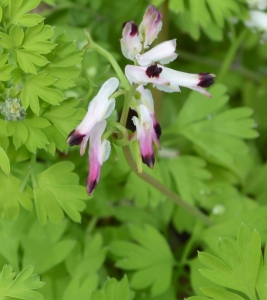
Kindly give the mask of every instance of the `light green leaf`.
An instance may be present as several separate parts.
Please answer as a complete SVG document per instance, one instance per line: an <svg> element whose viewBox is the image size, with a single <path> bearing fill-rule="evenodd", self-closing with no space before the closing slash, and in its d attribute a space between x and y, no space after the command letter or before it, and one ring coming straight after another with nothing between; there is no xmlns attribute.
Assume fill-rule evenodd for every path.
<svg viewBox="0 0 267 300"><path fill-rule="evenodd" d="M32 274L34 267L32 266L26 266L16 277L16 273L14 273L10 265L5 265L2 270L0 276L0 298L3 299L11 298L14 299L23 299L40 300L44 300L43 296L39 293L33 290L40 288L44 285L44 282L41 282L37 274Z"/></svg>
<svg viewBox="0 0 267 300"><path fill-rule="evenodd" d="M6 63L8 60L9 55L7 54L2 54L0 57L0 80L2 81L6 81L10 79L11 78L11 74L10 73L15 67L15 65L13 64L6 64Z"/></svg>
<svg viewBox="0 0 267 300"><path fill-rule="evenodd" d="M70 282L65 291L63 299L66 300L71 300L75 298L82 300L89 300L88 295L97 288L99 280L98 276L96 272L100 269L104 262L106 254L106 250L103 246L102 236L98 234L86 240L83 256L80 251L78 252L72 251L72 252L66 261L67 268L72 278Z"/></svg>
<svg viewBox="0 0 267 300"><path fill-rule="evenodd" d="M128 199L133 198L135 202L137 207L142 208L149 206L156 207L167 198L164 195L152 186L146 183L133 172L130 172L129 177L128 175L127 182L125 188L126 189L125 193ZM149 168L144 165L142 170L147 173L154 178L160 182L165 182L168 176L164 177L164 170L163 166L158 161L154 166L153 170ZM138 185L138 189L136 188Z"/></svg>
<svg viewBox="0 0 267 300"><path fill-rule="evenodd" d="M131 293L127 277L126 276L119 282L114 278L108 279L106 282L102 291L97 291L92 293L92 295L91 300L130 300L131 298Z"/></svg>
<svg viewBox="0 0 267 300"><path fill-rule="evenodd" d="M35 74L36 73L36 69L35 65L38 66L43 66L47 64L48 62L48 60L43 56L39 54L40 53L36 51L20 50L16 50L16 57L20 67L23 71L27 73L31 73Z"/></svg>
<svg viewBox="0 0 267 300"><path fill-rule="evenodd" d="M12 49L13 47L13 41L10 36L2 32L0 32L0 44L3 48L8 49Z"/></svg>
<svg viewBox="0 0 267 300"><path fill-rule="evenodd" d="M14 49L15 48L18 48L22 43L24 37L24 33L20 26L16 25L12 26L9 32L9 35L12 40L13 44Z"/></svg>
<svg viewBox="0 0 267 300"><path fill-rule="evenodd" d="M131 279L131 286L136 289L144 289L151 286L151 294L153 297L164 293L169 287L171 283L172 268L174 261L169 247L162 235L153 227L148 225L141 226L131 225L129 227L131 236L137 243L122 241L118 241L111 244L110 247L111 252L122 258L115 264L120 268L127 270L131 270L135 271Z"/></svg>
<svg viewBox="0 0 267 300"><path fill-rule="evenodd" d="M43 69L52 76L59 80L54 84L60 88L68 88L75 85L73 80L79 75L80 69L76 67L76 64L81 63L83 51L77 50L74 42L68 42L66 34L62 34L57 37L54 42L58 46L53 49L51 53L47 54L47 59L51 62Z"/></svg>
<svg viewBox="0 0 267 300"><path fill-rule="evenodd" d="M238 173L237 168L235 164L236 156L245 155L248 153L248 147L243 139L245 138L249 139L257 137L258 135L254 128L254 120L250 118L253 111L249 108L245 107L230 109L222 112L221 110L228 100L228 97L225 95L226 89L223 85L218 84L213 86L210 90L213 97L212 99L203 96L194 92L191 94L177 117L176 124L167 130L170 133L178 132L191 141L196 147L201 149L205 155L205 158L221 164Z"/></svg>
<svg viewBox="0 0 267 300"><path fill-rule="evenodd" d="M167 164L176 184L178 190L183 200L191 204L197 201L201 202L210 192L209 188L205 182L207 180L212 178L212 174L208 171L204 169L205 165L206 165L205 161L200 158L192 156L180 156L180 157L166 161Z"/></svg>
<svg viewBox="0 0 267 300"><path fill-rule="evenodd" d="M30 11L37 7L40 2L40 0L10 0L9 7L9 13L10 21L11 23L25 26L28 24L24 24L23 21L25 22L25 14ZM35 25L35 22L34 22L27 26L33 26ZM43 19L39 20L42 21L42 20ZM26 21L27 23L27 18Z"/></svg>
<svg viewBox="0 0 267 300"><path fill-rule="evenodd" d="M64 142L66 143L65 139L68 134L79 124L81 119L83 118L85 114L85 110L80 108L76 108L79 104L78 100L74 99L67 99L63 102L62 102L60 106L51 106L41 115L50 121L58 130L64 137Z"/></svg>
<svg viewBox="0 0 267 300"><path fill-rule="evenodd" d="M85 187L78 185L79 178L78 178L77 174L70 172L74 169L74 165L70 162L65 161L65 162L56 163L44 171L36 175L36 181L37 187L34 188L34 197L38 218L41 223L45 224L47 220L47 217L53 222L57 223L61 222L64 216L64 211L74 222L80 222L81 218L80 213L85 207L84 200L88 199L88 195L86 193Z"/></svg>
<svg viewBox="0 0 267 300"><path fill-rule="evenodd" d="M43 128L50 126L50 123L44 118L39 117L35 115L34 115L30 118L26 118L23 122L23 123L26 127L28 132L28 136L26 133L24 129L23 130L23 137L25 137L21 141L23 144L25 140L26 135L27 136L27 140L26 140L25 144L27 148L30 152L35 153L37 148L41 149L45 148L48 142L47 138L46 137L41 130ZM20 135L18 134L22 131L18 130L17 129L16 134Z"/></svg>
<svg viewBox="0 0 267 300"><path fill-rule="evenodd" d="M256 282L260 265L261 255L261 241L258 232L254 230L251 235L248 228L244 225L242 225L238 233L237 242L232 241L231 239L223 238L220 240L218 245L221 256L223 258L224 262L220 259L206 253L199 253L199 260L209 269L201 269L200 271L204 277L217 284L230 289L237 294L241 293L247 296L248 299L257 299L256 292ZM205 295L211 296L211 290L205 290L209 292ZM215 298L219 300L223 298Z"/></svg>
<svg viewBox="0 0 267 300"><path fill-rule="evenodd" d="M99 279L97 274L90 274L84 276L74 277L70 282L64 292L62 300L71 300L75 299L84 300L90 300L91 298L91 293L96 290L99 282Z"/></svg>
<svg viewBox="0 0 267 300"><path fill-rule="evenodd" d="M19 213L19 204L28 210L32 210L32 202L31 200L32 196L32 192L31 188L27 186L23 191L20 191L23 182L11 174L8 176L0 173L0 217L3 218L7 214L8 218L12 220L16 219Z"/></svg>
<svg viewBox="0 0 267 300"><path fill-rule="evenodd" d="M197 5L196 2L193 0L189 0L190 9L190 13L193 21L194 21L202 26L206 26L210 23L211 19L208 9L206 5L206 1L204 0L198 0Z"/></svg>
<svg viewBox="0 0 267 300"><path fill-rule="evenodd" d="M17 24L27 27L31 27L35 26L44 20L45 19L41 16L36 14L26 14L22 16L21 16L18 21Z"/></svg>
<svg viewBox="0 0 267 300"><path fill-rule="evenodd" d="M210 297L212 297L212 299L221 300L244 300L244 298L239 296L239 295L217 288L213 287L204 287L200 289L204 294ZM191 298L187 298L190 300L194 299L193 297L189 297ZM209 298L204 298L207 299L211 299Z"/></svg>
<svg viewBox="0 0 267 300"><path fill-rule="evenodd" d="M184 0L170 0L168 4L169 9L175 13L183 12L184 10Z"/></svg>
<svg viewBox="0 0 267 300"><path fill-rule="evenodd" d="M225 26L224 25L224 20L228 18L235 13L239 13L240 9L240 8L237 1L231 0L229 0L219 1L215 3L213 0L206 0L208 6L217 24L221 27Z"/></svg>
<svg viewBox="0 0 267 300"><path fill-rule="evenodd" d="M267 244L265 244L264 256L262 260L261 261L258 275L256 285L257 292L259 296L259 299L265 299L267 296L267 288L266 284L267 280Z"/></svg>
<svg viewBox="0 0 267 300"><path fill-rule="evenodd" d="M52 27L48 25L44 25L44 23L43 22L38 25L27 29L25 33L25 37L22 46L25 49L29 51L37 51L40 53L48 53L57 45L53 43L48 40L53 36L53 29Z"/></svg>
<svg viewBox="0 0 267 300"><path fill-rule="evenodd" d="M44 226L42 225L36 220L32 225L26 237L22 241L22 246L24 254L23 257L23 266L30 264L34 265L38 273L42 273L47 271L61 262L64 261L74 247L76 242L73 240L65 238L62 238L62 236L66 230L67 226L67 222L63 222L56 225L49 222Z"/></svg>
<svg viewBox="0 0 267 300"><path fill-rule="evenodd" d="M78 253L72 252L66 261L66 264L68 271L71 275L71 277L83 276L85 274L89 275L96 273L100 269L104 262L106 255L106 250L103 246L103 240L101 234L97 234L91 237L90 237L85 241L83 255L80 250Z"/></svg>
<svg viewBox="0 0 267 300"><path fill-rule="evenodd" d="M17 219L11 222L8 218L1 219L0 226L0 245L1 243L0 251L1 255L5 258L6 262L12 265L15 270L20 270L20 258L19 254L20 244L25 235L27 235L28 231L29 225L32 221L32 215L28 213L27 214L22 210L19 215Z"/></svg>
<svg viewBox="0 0 267 300"><path fill-rule="evenodd" d="M6 153L3 149L3 148L0 147L0 166L4 173L8 176L10 172L10 164L9 159Z"/></svg>
<svg viewBox="0 0 267 300"><path fill-rule="evenodd" d="M52 86L56 79L48 76L44 74L39 74L37 75L33 75L28 79L23 88L21 96L21 100L23 105L25 109L30 105L31 109L37 114L39 114L39 98L50 104L55 105L59 104L64 98L63 93L53 87Z"/></svg>

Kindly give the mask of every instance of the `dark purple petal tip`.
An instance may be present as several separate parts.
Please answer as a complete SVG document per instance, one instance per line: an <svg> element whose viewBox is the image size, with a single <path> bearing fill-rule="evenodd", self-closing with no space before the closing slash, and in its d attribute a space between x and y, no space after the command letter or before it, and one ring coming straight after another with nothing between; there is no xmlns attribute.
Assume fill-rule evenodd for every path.
<svg viewBox="0 0 267 300"><path fill-rule="evenodd" d="M148 155L142 156L142 162L148 166L149 168L153 168L155 162L155 158L153 153L152 155Z"/></svg>
<svg viewBox="0 0 267 300"><path fill-rule="evenodd" d="M162 68L158 67L156 63L155 65L149 66L146 70L146 74L149 78L153 77L157 77L156 78L160 76L158 75L162 72Z"/></svg>
<svg viewBox="0 0 267 300"><path fill-rule="evenodd" d="M137 25L133 22L132 21L128 21L123 23L123 28L125 27L127 23L130 23L131 24L131 28L130 35L132 36L136 36L134 35L138 34L138 29Z"/></svg>
<svg viewBox="0 0 267 300"><path fill-rule="evenodd" d="M198 84L198 86L200 86L204 88L208 87L214 83L214 78L217 77L213 74L207 73L199 73L199 80L200 80Z"/></svg>
<svg viewBox="0 0 267 300"><path fill-rule="evenodd" d="M156 133L158 139L160 139L161 134L162 132L161 127L159 123L155 123L157 124L154 124L154 129Z"/></svg>
<svg viewBox="0 0 267 300"><path fill-rule="evenodd" d="M98 183L97 180L92 180L94 181L87 180L86 187L88 195L92 195L92 194L96 187Z"/></svg>
<svg viewBox="0 0 267 300"><path fill-rule="evenodd" d="M69 145L71 146L76 145L80 145L85 135L84 135L77 133L75 129L68 135L67 139L67 143L71 144Z"/></svg>

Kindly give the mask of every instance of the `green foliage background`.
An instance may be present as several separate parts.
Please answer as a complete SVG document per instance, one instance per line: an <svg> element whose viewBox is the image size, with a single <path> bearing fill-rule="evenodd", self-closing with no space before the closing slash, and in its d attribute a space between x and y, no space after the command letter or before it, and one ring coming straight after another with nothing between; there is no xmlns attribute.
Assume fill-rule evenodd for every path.
<svg viewBox="0 0 267 300"><path fill-rule="evenodd" d="M64 0L0 0L0 168L0 299L59 300L172 300L179 299L206 300L263 300L267 298L266 282L267 278L266 249L262 252L267 241L267 168L266 164L267 124L267 92L266 77L267 45L262 32L247 29L244 24L250 12L246 0L156 0L152 1ZM92 50L83 51L86 40L84 29L90 32L94 40L114 56L123 69L127 62L121 55L120 43L122 23L133 19L138 25L148 4L153 4L163 12L163 30L157 41L177 38L178 59L170 65L174 69L190 73L211 72L218 76L210 90L212 98L182 88L182 93L155 94L156 113L163 132L161 139L162 150L158 151L154 169L145 171L183 199L189 205L202 211L209 219L209 226L137 176L129 167L120 148L113 145L111 157L102 167L101 179L93 196L86 195L85 185L88 169L87 157L79 157L79 148L66 145L66 137L79 123L85 114L89 102L106 79L116 74L107 60ZM119 116L123 102L118 97L116 107Z"/></svg>

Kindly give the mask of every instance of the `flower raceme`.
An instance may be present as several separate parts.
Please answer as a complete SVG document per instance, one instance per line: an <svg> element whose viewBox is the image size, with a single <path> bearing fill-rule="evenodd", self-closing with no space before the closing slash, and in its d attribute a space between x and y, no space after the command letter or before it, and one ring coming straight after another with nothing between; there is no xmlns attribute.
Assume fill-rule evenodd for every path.
<svg viewBox="0 0 267 300"><path fill-rule="evenodd" d="M148 90L142 87L150 83L159 90L171 93L174 92L180 92L180 86L186 87L190 89L195 90L211 98L211 95L204 89L213 84L215 75L208 73L191 74L178 71L162 66L176 59L178 55L175 51L176 49L176 39L163 42L157 45L148 51L144 52L154 41L162 27L161 14L153 5L150 5L144 14L143 19L139 27L132 21L124 23L122 32L121 47L123 55L127 58L135 62L135 65L127 65L125 68L125 74L130 83L139 85L137 90L141 95L141 102L137 110L139 118L135 117L133 119L137 132L137 138L140 143L140 152L143 162L152 168L154 164L154 154L152 145L153 141L159 148L160 127L155 118L154 113L154 107L152 95L148 96ZM145 98L151 100L143 102Z"/></svg>
<svg viewBox="0 0 267 300"><path fill-rule="evenodd" d="M164 65L176 59L178 55L176 52L176 40L174 39L163 42L149 50L147 50L156 38L162 26L161 13L151 4L144 14L143 19L139 27L132 21L123 23L122 37L120 41L122 53L127 59L134 61L134 65L127 65L125 68L125 75L131 85L135 85L129 92L124 91L117 94L125 94L128 105L123 106L124 119L125 121L129 106L137 112L138 117L133 117L132 120L136 128L136 133L129 138L126 128L121 129L124 121L109 129L106 136L117 130L121 130L123 133L124 145L138 139L140 147L138 155L142 156L142 160L148 167L153 168L155 161L153 143L160 149L160 144L159 140L161 133L161 128L155 117L154 104L151 91L143 87L149 83L158 89L167 92L180 92L180 86L186 87L199 92L207 96L212 96L204 89L210 86L213 82L215 75L208 73L191 74L178 71L165 67ZM110 142L103 137L107 124L106 120L111 114L115 106L115 98L109 99L119 86L119 80L116 78L110 78L103 84L98 93L90 102L87 113L81 123L68 135L67 142L72 146L81 144L80 151L80 155L84 154L88 140L89 142L89 172L86 183L88 195L92 194L98 183L102 164L108 159L111 147ZM132 95L130 99L126 96Z"/></svg>
<svg viewBox="0 0 267 300"><path fill-rule="evenodd" d="M71 146L81 144L80 153L82 155L84 154L87 143L90 137L89 156L89 175L87 181L87 190L88 194L91 194L95 188L99 180L100 173L100 169L104 161L108 158L110 151L109 141L104 140L101 144L101 137L105 129L106 125L105 119L109 117L115 107L115 99L109 99L109 98L119 86L119 80L116 78L109 78L102 86L97 95L93 98L88 107L88 110L83 120L68 136L67 141Z"/></svg>

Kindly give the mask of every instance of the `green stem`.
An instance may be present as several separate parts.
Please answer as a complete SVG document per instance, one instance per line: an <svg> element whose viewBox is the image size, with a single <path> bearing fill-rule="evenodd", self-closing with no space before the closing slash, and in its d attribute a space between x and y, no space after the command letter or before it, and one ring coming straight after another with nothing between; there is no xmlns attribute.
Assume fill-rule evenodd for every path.
<svg viewBox="0 0 267 300"><path fill-rule="evenodd" d="M129 90L131 86L123 72L115 59L108 51L97 44L92 40L90 35L88 31L85 31L88 42L88 43L85 47L85 48L89 48L94 50L96 51L107 59L110 63L114 69L117 75L125 90Z"/></svg>
<svg viewBox="0 0 267 300"><path fill-rule="evenodd" d="M97 225L98 217L92 217L89 223L88 224L87 228L86 229L86 235L90 235L95 227L96 223Z"/></svg>
<svg viewBox="0 0 267 300"><path fill-rule="evenodd" d="M124 155L130 168L135 172L135 174L141 178L149 184L165 195L175 203L186 210L187 211L201 221L206 225L209 226L213 225L213 222L206 215L196 208L190 205L184 201L177 195L166 187L164 185L148 174L143 172L144 173L139 173L135 162L132 156L129 146L125 146L127 147L123 147L123 149Z"/></svg>
<svg viewBox="0 0 267 300"><path fill-rule="evenodd" d="M124 102L121 116L120 120L120 124L125 127L126 127L126 124L129 111L130 107L129 104L132 99L133 96L135 92L138 85L132 85L128 93L125 98Z"/></svg>
<svg viewBox="0 0 267 300"><path fill-rule="evenodd" d="M246 36L248 31L247 31L246 27L241 33L234 41L229 49L225 58L219 74L216 79L216 82L220 82L223 81L231 65L235 58L237 52L242 42Z"/></svg>
<svg viewBox="0 0 267 300"><path fill-rule="evenodd" d="M88 84L89 88L89 89L85 97L84 96L84 100L88 100L91 96L92 95L94 86L95 86L88 75L85 64L85 55L87 51L85 50L83 55L82 64L82 69L84 77L86 80Z"/></svg>

